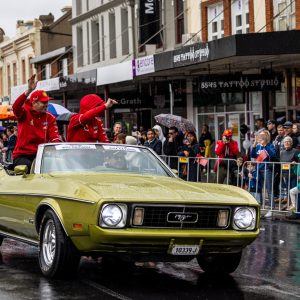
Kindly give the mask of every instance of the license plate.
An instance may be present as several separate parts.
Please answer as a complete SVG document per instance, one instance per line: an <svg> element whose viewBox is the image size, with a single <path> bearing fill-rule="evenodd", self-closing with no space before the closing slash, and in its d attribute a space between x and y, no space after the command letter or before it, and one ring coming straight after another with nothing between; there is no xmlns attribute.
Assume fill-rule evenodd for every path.
<svg viewBox="0 0 300 300"><path fill-rule="evenodd" d="M172 256L173 255L196 255L198 254L200 249L199 245L174 245L171 251Z"/></svg>

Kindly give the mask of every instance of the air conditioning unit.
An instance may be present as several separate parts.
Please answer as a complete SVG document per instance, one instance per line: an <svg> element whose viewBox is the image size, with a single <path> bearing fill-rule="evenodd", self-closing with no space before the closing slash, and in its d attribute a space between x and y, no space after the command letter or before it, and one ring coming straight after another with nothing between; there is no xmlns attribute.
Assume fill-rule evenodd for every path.
<svg viewBox="0 0 300 300"><path fill-rule="evenodd" d="M200 42L201 40L199 34L191 33L184 33L186 34L182 34L182 45L188 45Z"/></svg>

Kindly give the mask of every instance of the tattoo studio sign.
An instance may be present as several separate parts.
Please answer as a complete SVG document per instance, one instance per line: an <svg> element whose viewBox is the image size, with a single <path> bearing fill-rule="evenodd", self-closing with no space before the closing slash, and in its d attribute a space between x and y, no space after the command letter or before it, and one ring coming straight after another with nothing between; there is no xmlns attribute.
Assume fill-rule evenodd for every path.
<svg viewBox="0 0 300 300"><path fill-rule="evenodd" d="M220 91L221 92L246 91L252 91L275 90L280 90L282 81L283 83L283 78L282 74L271 74L267 75L253 74L246 75L234 76L233 75L201 77L199 79L199 90L205 93Z"/></svg>

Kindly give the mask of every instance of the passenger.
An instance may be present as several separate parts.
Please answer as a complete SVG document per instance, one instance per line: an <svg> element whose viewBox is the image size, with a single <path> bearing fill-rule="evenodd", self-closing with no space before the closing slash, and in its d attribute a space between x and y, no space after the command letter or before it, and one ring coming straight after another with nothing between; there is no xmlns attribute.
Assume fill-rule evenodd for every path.
<svg viewBox="0 0 300 300"><path fill-rule="evenodd" d="M113 131L112 136L110 140L112 141L110 142L116 143L117 138L118 134L123 133L123 124L120 122L116 122L113 127Z"/></svg>
<svg viewBox="0 0 300 300"><path fill-rule="evenodd" d="M18 123L18 136L15 148L13 152L13 166L23 165L27 165L29 173L31 165L36 156L38 145L42 143L53 142L60 142L58 130L55 117L51 113L47 112L48 101L52 99L42 90L35 90L37 83L35 80L35 74L28 81L28 89L17 98L13 105L13 111ZM29 102L26 98L30 95Z"/></svg>
<svg viewBox="0 0 300 300"><path fill-rule="evenodd" d="M71 117L67 132L67 142L101 142L110 143L103 126L102 120L98 117L104 110L108 109L119 102L109 98L105 103L97 94L90 94L83 97L80 102L80 110L78 114L75 114Z"/></svg>

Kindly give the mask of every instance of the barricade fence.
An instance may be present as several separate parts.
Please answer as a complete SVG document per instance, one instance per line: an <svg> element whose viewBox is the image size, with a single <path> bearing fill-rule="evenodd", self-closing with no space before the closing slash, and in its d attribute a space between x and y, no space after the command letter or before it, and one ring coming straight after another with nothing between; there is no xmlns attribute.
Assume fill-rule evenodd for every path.
<svg viewBox="0 0 300 300"><path fill-rule="evenodd" d="M262 210L268 210L282 212L299 212L298 207L298 187L300 176L300 163L272 162L264 162L248 161L244 162L240 159L218 158L193 157L171 156L161 155L161 158L168 164L171 169L176 170L178 176L187 181L213 183L232 185L238 186L246 190L253 195L260 205Z"/></svg>

